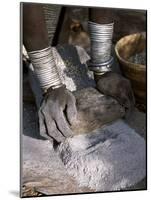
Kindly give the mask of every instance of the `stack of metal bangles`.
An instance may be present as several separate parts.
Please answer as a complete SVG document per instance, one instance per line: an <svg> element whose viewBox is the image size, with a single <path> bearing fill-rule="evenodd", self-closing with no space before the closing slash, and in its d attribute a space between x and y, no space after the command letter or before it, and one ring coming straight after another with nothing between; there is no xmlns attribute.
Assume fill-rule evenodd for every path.
<svg viewBox="0 0 151 200"><path fill-rule="evenodd" d="M90 70L94 71L95 74L101 74L111 70L111 66L113 62L113 58L111 55L112 40L113 34L113 29L114 23L106 24L99 24L92 22L89 21L88 24L89 31L91 44L91 59L88 63L89 67Z"/></svg>
<svg viewBox="0 0 151 200"><path fill-rule="evenodd" d="M34 68L35 72L39 81L40 85L43 90L44 91L51 87L54 89L59 87L62 86L61 79L60 79L58 71L54 60L51 47L47 47L47 48L40 50L28 52L28 54L30 58Z"/></svg>

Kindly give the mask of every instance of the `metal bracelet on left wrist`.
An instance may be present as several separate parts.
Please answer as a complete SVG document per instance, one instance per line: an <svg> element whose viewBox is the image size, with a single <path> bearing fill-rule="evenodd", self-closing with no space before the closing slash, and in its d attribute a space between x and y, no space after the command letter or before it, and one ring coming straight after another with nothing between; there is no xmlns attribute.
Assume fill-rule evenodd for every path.
<svg viewBox="0 0 151 200"><path fill-rule="evenodd" d="M32 63L37 77L39 81L41 87L44 92L48 90L47 89L51 87L53 88L57 88L62 86L61 78L60 77L54 60L51 47L47 47L47 48L41 50L31 51L33 52L28 52L29 57Z"/></svg>

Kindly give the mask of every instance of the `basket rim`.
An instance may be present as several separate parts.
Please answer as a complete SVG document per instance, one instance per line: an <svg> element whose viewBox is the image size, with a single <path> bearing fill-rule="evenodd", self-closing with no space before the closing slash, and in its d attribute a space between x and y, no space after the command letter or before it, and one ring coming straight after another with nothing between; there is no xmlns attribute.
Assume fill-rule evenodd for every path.
<svg viewBox="0 0 151 200"><path fill-rule="evenodd" d="M115 49L116 56L117 56L120 61L127 65L128 65L129 68L137 68L137 70L142 71L142 70L146 71L146 65L134 63L126 60L120 56L118 49L118 46L121 41L122 40L127 37L140 34L144 34L144 32L139 32L141 33L135 33L127 35L121 38L117 41L114 49Z"/></svg>

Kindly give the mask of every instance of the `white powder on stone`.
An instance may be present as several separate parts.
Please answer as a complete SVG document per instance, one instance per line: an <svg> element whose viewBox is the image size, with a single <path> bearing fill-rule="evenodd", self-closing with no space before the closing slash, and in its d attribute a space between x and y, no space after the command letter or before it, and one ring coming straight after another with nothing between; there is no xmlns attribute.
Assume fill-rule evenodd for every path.
<svg viewBox="0 0 151 200"><path fill-rule="evenodd" d="M76 179L80 186L88 187L96 191L113 191L123 189L131 186L140 181L144 178L146 174L145 157L145 143L144 139L140 136L122 120L118 120L110 125L105 126L101 129L96 130L92 133L87 135L78 135L68 139L63 143L59 146L58 151L60 156L66 168L68 173Z"/></svg>
<svg viewBox="0 0 151 200"><path fill-rule="evenodd" d="M75 91L79 89L77 84L74 82L74 78L72 77L76 76L77 81L79 77L79 85L83 86L82 85L84 84L85 86L85 81L90 84L87 85L90 86L94 87L95 85L93 74L93 72L88 70L87 64L86 63L90 58L89 56L83 48L79 46L75 46L81 64L85 64L84 65L78 66L78 70L76 75L76 66L75 66L71 63L65 63L64 60L63 60L55 47L52 47L52 51L54 58L55 63L59 73L62 83L65 84L67 89L71 91ZM82 79L82 74L80 74L80 67L82 67L86 74L85 75L86 79ZM71 72L69 73L73 75L70 77L64 72L66 71ZM88 82L89 79L91 79L91 83L90 81ZM71 67L67 67L68 64Z"/></svg>

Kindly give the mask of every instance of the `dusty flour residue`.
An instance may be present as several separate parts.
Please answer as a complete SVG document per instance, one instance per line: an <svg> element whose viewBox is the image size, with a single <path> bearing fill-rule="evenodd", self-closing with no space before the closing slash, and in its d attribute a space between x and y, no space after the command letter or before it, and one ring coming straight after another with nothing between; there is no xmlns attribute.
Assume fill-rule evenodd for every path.
<svg viewBox="0 0 151 200"><path fill-rule="evenodd" d="M58 48L53 47L52 49L53 55L55 59L56 67L58 67L58 72L60 76L62 83L65 84L67 89L71 91L75 91L83 88L90 87L95 87L95 83L93 75L94 74L90 71L89 71L87 66L86 63L90 58L89 56L84 49L78 46L74 47L74 50L70 46L66 46L68 47L60 47L62 52L67 55L69 53L70 49L71 48L71 50L70 54L66 59L64 54L63 56L64 58L64 60L61 56L61 55L57 49ZM77 56L73 59L75 53L77 53Z"/></svg>
<svg viewBox="0 0 151 200"><path fill-rule="evenodd" d="M96 130L92 134L88 135L79 135L69 139L63 144L60 145L58 150L61 158L69 174L74 177L80 186L85 186L95 190L96 191L105 191L118 190L126 188L131 186L138 182L145 177L146 172L145 161L145 140L141 137L132 129L125 123L121 120L119 120L114 123L101 129Z"/></svg>

